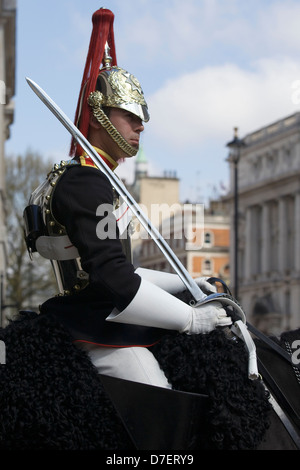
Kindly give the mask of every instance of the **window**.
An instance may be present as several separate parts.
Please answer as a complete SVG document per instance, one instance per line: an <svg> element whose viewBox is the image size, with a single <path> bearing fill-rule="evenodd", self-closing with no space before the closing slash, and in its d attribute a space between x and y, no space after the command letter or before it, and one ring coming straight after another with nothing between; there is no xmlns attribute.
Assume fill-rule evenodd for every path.
<svg viewBox="0 0 300 470"><path fill-rule="evenodd" d="M204 234L204 246L209 247L207 246L212 246L213 244L213 233L210 231L205 231Z"/></svg>
<svg viewBox="0 0 300 470"><path fill-rule="evenodd" d="M202 267L203 274L211 274L212 272L213 263L212 262L210 259L207 259L203 260L203 269Z"/></svg>

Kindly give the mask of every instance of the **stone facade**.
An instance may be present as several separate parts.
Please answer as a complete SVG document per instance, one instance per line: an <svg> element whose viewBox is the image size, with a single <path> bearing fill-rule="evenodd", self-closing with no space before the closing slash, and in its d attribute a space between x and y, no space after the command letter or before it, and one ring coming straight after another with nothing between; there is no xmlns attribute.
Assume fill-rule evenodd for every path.
<svg viewBox="0 0 300 470"><path fill-rule="evenodd" d="M12 99L15 93L15 62L16 12L16 0L0 0L0 131L1 135L0 140L0 307L0 325L2 325L4 320L4 315L2 315L2 305L4 304L5 280L6 266L7 262L6 257L6 236L5 213L4 201L5 199L5 141L9 138L10 132L9 126L12 124L14 116L14 106Z"/></svg>
<svg viewBox="0 0 300 470"><path fill-rule="evenodd" d="M298 328L300 324L300 313L299 309L300 299L300 113L296 113L245 136L242 140L244 145L240 152L238 167L238 196L239 206L238 266L239 300L243 306L250 322L268 334L277 334L284 330ZM231 169L231 191L226 199L230 204L232 225L233 227L234 171L233 161L229 158ZM232 230L230 265L234 267L234 235Z"/></svg>

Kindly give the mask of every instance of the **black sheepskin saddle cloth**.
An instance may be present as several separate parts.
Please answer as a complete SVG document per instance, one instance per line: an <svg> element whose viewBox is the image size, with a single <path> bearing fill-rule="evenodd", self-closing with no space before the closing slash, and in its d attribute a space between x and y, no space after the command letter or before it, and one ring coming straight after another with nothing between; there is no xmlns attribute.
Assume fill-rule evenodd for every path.
<svg viewBox="0 0 300 470"><path fill-rule="evenodd" d="M134 449L135 447L103 386L98 374L87 355L73 344L72 339L64 327L51 317L27 312L0 331L0 338L6 345L6 363L0 365L0 450L101 450ZM208 395L206 416L201 425L201 432L193 437L191 444L195 450L204 449L255 449L263 439L269 424L270 407L267 394L260 381L249 381L247 373L248 363L246 351L243 342L229 340L221 329L205 335L168 334L152 350L175 390ZM181 417L174 415L174 422Z"/></svg>

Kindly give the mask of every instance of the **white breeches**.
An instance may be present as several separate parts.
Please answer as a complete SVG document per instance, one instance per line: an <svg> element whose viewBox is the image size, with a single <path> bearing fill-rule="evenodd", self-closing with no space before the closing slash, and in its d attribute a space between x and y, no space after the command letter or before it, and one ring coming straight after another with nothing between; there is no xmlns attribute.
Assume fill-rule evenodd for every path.
<svg viewBox="0 0 300 470"><path fill-rule="evenodd" d="M165 388L172 388L154 356L146 347L137 347L115 348L92 346L85 346L81 343L83 349L87 350L90 358L93 364L97 369L100 374L116 377L123 379L142 383Z"/></svg>

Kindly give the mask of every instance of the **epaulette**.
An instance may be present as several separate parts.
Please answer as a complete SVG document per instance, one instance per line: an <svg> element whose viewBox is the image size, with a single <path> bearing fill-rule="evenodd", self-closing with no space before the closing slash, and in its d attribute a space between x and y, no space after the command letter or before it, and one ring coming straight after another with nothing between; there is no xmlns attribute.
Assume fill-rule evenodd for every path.
<svg viewBox="0 0 300 470"><path fill-rule="evenodd" d="M79 157L79 163L81 166L85 166L97 168L98 170L98 167L89 156L85 156L83 155Z"/></svg>

